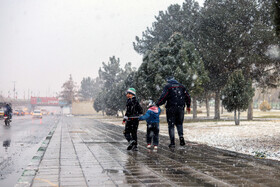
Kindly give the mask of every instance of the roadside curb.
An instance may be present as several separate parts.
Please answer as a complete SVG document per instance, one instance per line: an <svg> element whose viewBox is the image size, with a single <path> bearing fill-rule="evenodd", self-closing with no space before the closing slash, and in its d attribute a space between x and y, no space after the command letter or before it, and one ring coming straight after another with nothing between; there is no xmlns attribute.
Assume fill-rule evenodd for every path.
<svg viewBox="0 0 280 187"><path fill-rule="evenodd" d="M30 187L38 171L39 167L40 164L43 158L48 146L53 135L57 127L58 122L52 129L48 134L45 139L41 145L38 149L35 155L31 160L31 161L28 165L23 172L21 176L18 180L17 185L16 183L15 187Z"/></svg>

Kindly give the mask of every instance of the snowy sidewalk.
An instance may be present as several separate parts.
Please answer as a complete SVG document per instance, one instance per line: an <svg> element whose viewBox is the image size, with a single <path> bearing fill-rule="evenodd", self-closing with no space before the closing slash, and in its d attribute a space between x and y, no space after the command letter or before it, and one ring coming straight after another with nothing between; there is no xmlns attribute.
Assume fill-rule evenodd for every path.
<svg viewBox="0 0 280 187"><path fill-rule="evenodd" d="M235 126L234 121L200 122L184 122L184 136L186 140L215 147L249 155L256 156L258 153L264 156L268 159L272 159L280 161L280 119L273 119L269 120L265 119L259 119L255 121L241 121L240 126ZM100 116L98 120L112 124L121 126L121 118L111 118L105 119ZM160 134L168 136L168 127L166 122L160 122ZM139 126L139 130L146 132L146 122L141 122ZM174 136L177 136L176 132Z"/></svg>
<svg viewBox="0 0 280 187"><path fill-rule="evenodd" d="M50 186L207 186L280 186L280 167L279 162L275 161L263 160L248 156L218 149L199 144L188 142L186 146L170 150L167 146L169 141L167 136L160 136L160 145L157 152L147 149L145 141L145 133L138 131L139 151L135 152L126 150L127 143L122 134L124 127L103 123L94 119L86 119L75 117L69 117L61 120L54 131L37 167L28 167L17 184L18 187L27 186L39 187Z"/></svg>

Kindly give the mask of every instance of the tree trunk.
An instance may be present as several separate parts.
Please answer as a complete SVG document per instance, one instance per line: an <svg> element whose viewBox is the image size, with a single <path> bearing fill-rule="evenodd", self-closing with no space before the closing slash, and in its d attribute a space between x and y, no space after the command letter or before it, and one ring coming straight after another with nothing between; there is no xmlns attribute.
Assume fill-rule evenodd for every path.
<svg viewBox="0 0 280 187"><path fill-rule="evenodd" d="M215 93L215 114L214 119L220 119L220 90L218 89Z"/></svg>
<svg viewBox="0 0 280 187"><path fill-rule="evenodd" d="M205 100L206 104L206 107L207 117L210 117L210 111L209 98L207 93L206 96Z"/></svg>
<svg viewBox="0 0 280 187"><path fill-rule="evenodd" d="M238 110L239 111L235 110L234 113L234 115L235 125L239 125L240 117L240 111ZM235 113L239 112L238 113L238 114Z"/></svg>
<svg viewBox="0 0 280 187"><path fill-rule="evenodd" d="M197 102L196 97L193 97L192 101L193 99L193 119L197 119Z"/></svg>
<svg viewBox="0 0 280 187"><path fill-rule="evenodd" d="M247 115L247 120L253 120L253 99L249 104Z"/></svg>
<svg viewBox="0 0 280 187"><path fill-rule="evenodd" d="M238 110L238 126L240 123L240 114L241 114L240 110Z"/></svg>

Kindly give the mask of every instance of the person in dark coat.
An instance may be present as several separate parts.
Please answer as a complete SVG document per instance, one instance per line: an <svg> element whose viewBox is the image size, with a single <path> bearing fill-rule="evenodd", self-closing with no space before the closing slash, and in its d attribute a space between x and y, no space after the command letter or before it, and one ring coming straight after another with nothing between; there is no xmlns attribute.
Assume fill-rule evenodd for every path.
<svg viewBox="0 0 280 187"><path fill-rule="evenodd" d="M10 120L12 119L12 113L13 111L10 105L7 103L5 107L5 114L9 116Z"/></svg>
<svg viewBox="0 0 280 187"><path fill-rule="evenodd" d="M126 107L126 112L123 120L123 124L125 124L124 136L129 143L127 150L131 150L138 151L138 149L137 144L138 146L137 139L137 133L139 122L139 116L143 114L143 110L135 96L136 96L136 92L134 88L129 88L126 93L127 100Z"/></svg>
<svg viewBox="0 0 280 187"><path fill-rule="evenodd" d="M168 83L164 88L164 89L160 97L156 103L157 107L166 103L165 108L166 106L166 113L168 125L169 135L170 139L170 143L169 147L174 149L175 145L175 142L174 125L176 126L180 141L180 145L182 146L186 145L185 144L183 133L184 109L187 104L187 112L190 113L191 98L185 87L177 81L172 77L168 77L167 79L167 83Z"/></svg>

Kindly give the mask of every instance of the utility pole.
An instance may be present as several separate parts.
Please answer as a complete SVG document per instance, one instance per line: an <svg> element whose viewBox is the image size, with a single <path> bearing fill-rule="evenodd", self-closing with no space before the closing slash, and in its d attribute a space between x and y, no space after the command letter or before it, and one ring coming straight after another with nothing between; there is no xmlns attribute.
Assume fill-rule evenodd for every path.
<svg viewBox="0 0 280 187"><path fill-rule="evenodd" d="M14 96L14 101L16 96L16 92L15 85L16 81L13 81L14 85L14 90L13 88Z"/></svg>

